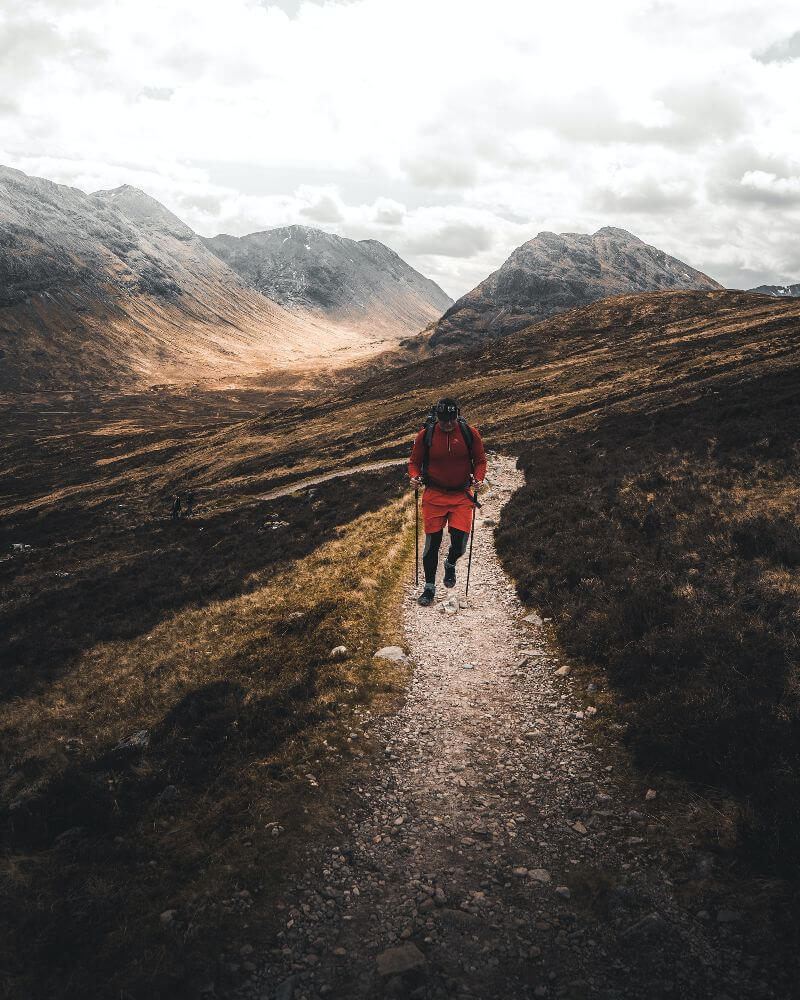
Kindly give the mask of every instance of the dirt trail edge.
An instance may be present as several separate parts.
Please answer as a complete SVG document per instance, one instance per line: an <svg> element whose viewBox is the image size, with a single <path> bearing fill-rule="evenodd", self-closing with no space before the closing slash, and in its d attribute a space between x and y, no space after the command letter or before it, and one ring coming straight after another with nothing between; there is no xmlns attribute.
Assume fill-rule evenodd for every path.
<svg viewBox="0 0 800 1000"><path fill-rule="evenodd" d="M453 595L462 600L467 556L458 562L458 586L446 591L439 580L435 605L419 608L413 583L406 588L403 614L406 640L414 670L404 707L395 715L374 720L367 733L386 760L376 767L371 786L358 786L341 811L341 843L310 848L304 872L290 877L279 906L285 917L277 941L263 942L250 958L251 980L235 995L250 1000L301 1000L319 996L339 998L613 998L705 998L776 997L763 970L739 948L736 911L692 913L680 906L660 858L644 787L632 803L629 783L618 780L609 758L588 740L585 702L547 636L547 624L523 609L496 556L492 529L503 505L524 480L512 457L490 456L490 488L476 522L469 606L446 609ZM698 853L698 879L713 861Z"/></svg>
<svg viewBox="0 0 800 1000"><path fill-rule="evenodd" d="M255 499L266 501L285 496L333 479L365 472L406 464L408 458L400 458L360 464L296 481L292 483L275 488L261 495Z"/></svg>

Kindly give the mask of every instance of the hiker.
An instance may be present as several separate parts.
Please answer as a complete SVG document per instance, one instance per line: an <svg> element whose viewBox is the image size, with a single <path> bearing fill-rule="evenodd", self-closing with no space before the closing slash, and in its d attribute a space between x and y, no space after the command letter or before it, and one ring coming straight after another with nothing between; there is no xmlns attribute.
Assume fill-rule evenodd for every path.
<svg viewBox="0 0 800 1000"><path fill-rule="evenodd" d="M423 554L425 586L418 598L419 605L428 606L433 602L436 589L436 575L444 525L448 524L450 547L444 562L444 585L450 589L456 582L456 562L466 550L474 505L468 493L470 486L475 494L483 487L486 470L486 458L483 443L478 430L461 417L458 403L450 397L441 400L435 405L425 425L416 435L408 467L411 487L416 489L424 485L422 508L425 539Z"/></svg>
<svg viewBox="0 0 800 1000"><path fill-rule="evenodd" d="M172 519L175 520L179 518L181 513L181 503L180 494L176 494L173 498L171 512Z"/></svg>
<svg viewBox="0 0 800 1000"><path fill-rule="evenodd" d="M185 503L185 508L184 517L191 517L193 513L195 498L195 492L189 492L186 498Z"/></svg>

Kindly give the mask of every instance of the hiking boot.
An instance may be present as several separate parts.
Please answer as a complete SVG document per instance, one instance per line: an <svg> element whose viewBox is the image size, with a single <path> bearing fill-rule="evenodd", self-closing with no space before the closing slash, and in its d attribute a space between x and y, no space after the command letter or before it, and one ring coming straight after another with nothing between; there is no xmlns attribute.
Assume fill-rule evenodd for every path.
<svg viewBox="0 0 800 1000"><path fill-rule="evenodd" d="M428 606L432 604L434 599L435 594L434 590L426 586L417 599L417 603L422 606Z"/></svg>
<svg viewBox="0 0 800 1000"><path fill-rule="evenodd" d="M456 585L455 563L451 563L445 558L444 563L445 574L443 582L446 587L451 588Z"/></svg>

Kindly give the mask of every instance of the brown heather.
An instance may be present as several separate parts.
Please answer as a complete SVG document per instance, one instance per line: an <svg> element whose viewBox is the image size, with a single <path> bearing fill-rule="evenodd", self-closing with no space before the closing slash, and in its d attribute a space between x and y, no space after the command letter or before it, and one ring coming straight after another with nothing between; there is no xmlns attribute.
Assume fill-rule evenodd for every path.
<svg viewBox="0 0 800 1000"><path fill-rule="evenodd" d="M397 581L408 571L412 541L402 468L319 485L313 494L266 502L258 497L277 485L361 462L404 457L425 410L442 394L456 395L491 447L520 456L528 482L508 503L496 532L498 549L524 600L548 613L567 654L591 676L604 672L613 694L607 726L622 728L643 767L667 769L700 793L716 789L736 803L741 857L792 878L800 857L798 759L799 514L800 301L714 290L622 296L556 316L482 348L451 352L398 369L392 356L300 401L296 383L273 395L255 381L238 392L156 393L110 400L42 397L5 409L13 431L0 454L0 475L9 485L0 512L0 551L19 541L35 550L0 562L4 583L2 773L4 969L6 988L37 996L194 996L239 916L215 902L253 884L268 902L295 845L336 823L323 798L308 795L307 772L341 777L370 762L346 737L354 704L388 705L402 677L374 672L369 658L376 644L394 637ZM203 930L188 938L179 968L154 923L159 912L177 905L195 908ZM195 521L170 523L165 506L173 489L196 488L201 512ZM114 752L118 740L148 728L151 744L141 753ZM357 651L353 659L332 665L326 652L340 641ZM170 783L182 789L168 809L155 798ZM292 838L271 838L266 823L285 821ZM82 840L53 842L75 825L85 828ZM289 523L284 529L263 528L270 514ZM364 601L351 593L358 580L369 580ZM85 741L74 754L66 752L70 736ZM304 615L287 629L294 608Z"/></svg>
<svg viewBox="0 0 800 1000"><path fill-rule="evenodd" d="M64 539L52 523L27 524L24 536L35 548L5 581L3 677L6 699L2 723L2 824L6 855L2 871L2 965L4 994L32 996L194 996L217 972L219 952L248 919L251 929L276 915L249 917L239 890L270 896L293 849L336 819L306 774L335 783L356 773L365 751L346 740L354 713L388 709L405 683L404 669L371 660L375 647L398 640L394 589L410 557L409 500L398 495L399 477L394 470L344 490L336 483L261 506L173 522L166 517L82 511L82 501L60 499L62 520L78 538ZM177 954L158 917L170 908L194 914L195 924ZM120 741L144 729L150 737L144 749L115 749ZM328 652L342 642L349 648L347 660L331 660ZM180 796L164 802L158 797L172 784ZM272 836L276 823L289 832Z"/></svg>

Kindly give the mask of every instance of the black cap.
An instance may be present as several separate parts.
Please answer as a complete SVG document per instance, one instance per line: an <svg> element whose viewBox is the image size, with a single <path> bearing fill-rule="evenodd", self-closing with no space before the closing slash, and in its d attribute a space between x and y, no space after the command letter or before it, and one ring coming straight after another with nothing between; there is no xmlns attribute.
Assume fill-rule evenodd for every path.
<svg viewBox="0 0 800 1000"><path fill-rule="evenodd" d="M448 397L441 399L436 405L435 412L439 420L447 422L454 420L460 414L460 410L456 400Z"/></svg>

